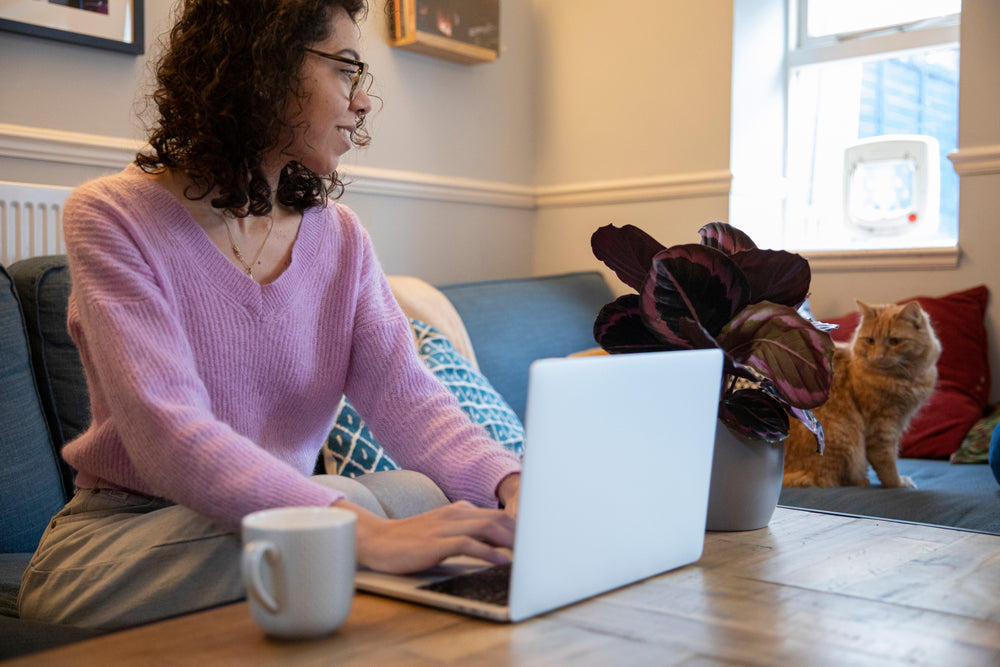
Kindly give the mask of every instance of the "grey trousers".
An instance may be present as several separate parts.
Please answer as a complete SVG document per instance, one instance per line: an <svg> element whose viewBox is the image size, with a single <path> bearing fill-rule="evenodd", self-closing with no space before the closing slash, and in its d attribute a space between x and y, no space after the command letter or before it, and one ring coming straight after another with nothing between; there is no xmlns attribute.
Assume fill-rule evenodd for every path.
<svg viewBox="0 0 1000 667"><path fill-rule="evenodd" d="M18 600L20 618L92 628L119 629L244 599L239 562L242 545L239 535L182 506L136 494L114 491L81 489L50 522L22 579ZM424 512L449 503L441 490L425 476L412 471L386 471L353 478L319 474L313 480L344 492L348 500L387 518L400 518Z"/></svg>

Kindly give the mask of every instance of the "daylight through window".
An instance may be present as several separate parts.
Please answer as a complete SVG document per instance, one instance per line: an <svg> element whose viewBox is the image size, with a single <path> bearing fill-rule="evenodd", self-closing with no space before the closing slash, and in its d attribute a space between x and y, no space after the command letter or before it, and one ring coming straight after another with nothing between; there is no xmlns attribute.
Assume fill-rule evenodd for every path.
<svg viewBox="0 0 1000 667"><path fill-rule="evenodd" d="M793 0L794 36L787 54L787 126L785 166L787 189L785 236L787 246L802 249L842 249L953 246L958 240L958 178L947 156L957 149L959 58L958 29L960 0L909 0L905 2L883 2L868 0Z"/></svg>

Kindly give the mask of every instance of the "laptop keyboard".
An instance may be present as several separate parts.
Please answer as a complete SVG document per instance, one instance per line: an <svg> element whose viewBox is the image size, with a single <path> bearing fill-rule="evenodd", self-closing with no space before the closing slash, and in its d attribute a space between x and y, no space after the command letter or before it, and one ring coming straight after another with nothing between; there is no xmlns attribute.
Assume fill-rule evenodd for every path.
<svg viewBox="0 0 1000 667"><path fill-rule="evenodd" d="M453 577L421 586L420 588L472 600L503 606L507 606L510 581L511 564L504 564Z"/></svg>

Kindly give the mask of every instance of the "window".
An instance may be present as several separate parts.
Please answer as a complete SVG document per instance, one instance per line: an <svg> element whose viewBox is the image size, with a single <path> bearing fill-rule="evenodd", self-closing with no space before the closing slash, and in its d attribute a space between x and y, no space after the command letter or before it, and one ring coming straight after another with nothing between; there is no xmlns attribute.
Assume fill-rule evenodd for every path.
<svg viewBox="0 0 1000 667"><path fill-rule="evenodd" d="M958 179L948 155L957 149L960 0L789 0L789 46L785 55L786 96L784 173L786 194L782 246L798 249L874 249L955 246L958 233Z"/></svg>

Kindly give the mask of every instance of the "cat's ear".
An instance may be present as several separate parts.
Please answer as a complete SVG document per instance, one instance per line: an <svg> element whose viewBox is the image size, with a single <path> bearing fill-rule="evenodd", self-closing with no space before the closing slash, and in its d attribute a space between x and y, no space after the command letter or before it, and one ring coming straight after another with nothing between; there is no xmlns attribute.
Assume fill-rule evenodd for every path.
<svg viewBox="0 0 1000 667"><path fill-rule="evenodd" d="M876 317L876 313L873 307L866 303L860 300L855 300L863 319L872 319Z"/></svg>
<svg viewBox="0 0 1000 667"><path fill-rule="evenodd" d="M924 312L918 301L911 301L906 303L900 313L900 317L901 317L909 321L918 329L923 325L924 319L923 314Z"/></svg>

